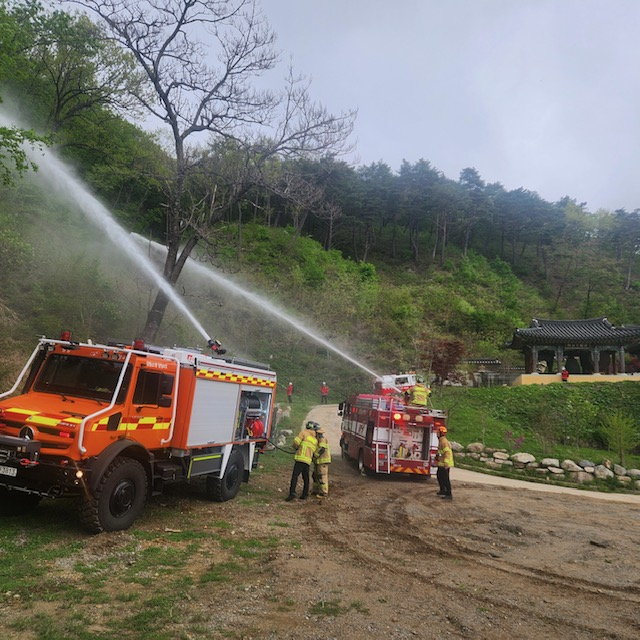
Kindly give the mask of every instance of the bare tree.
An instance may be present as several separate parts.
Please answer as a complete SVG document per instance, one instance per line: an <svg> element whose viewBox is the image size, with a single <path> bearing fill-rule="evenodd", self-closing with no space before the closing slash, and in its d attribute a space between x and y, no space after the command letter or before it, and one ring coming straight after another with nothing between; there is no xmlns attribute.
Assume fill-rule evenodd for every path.
<svg viewBox="0 0 640 640"><path fill-rule="evenodd" d="M279 155L290 157L302 154L339 153L345 150L355 119L354 110L334 115L311 99L308 83L291 70L281 91L261 90L256 87L256 79L277 66L278 55L274 48L276 37L259 8L258 0L70 0L93 12L103 20L114 40L134 55L140 73L147 79L147 90L137 92L135 96L146 112L160 120L171 132L175 164L167 182L166 229L167 254L163 274L170 284L175 284L189 255L201 241L208 242L214 220L215 204L200 202L200 213L194 211L194 200L188 192L189 177L201 169L187 142L205 131L219 138L233 140L246 151L247 163L244 179L234 190L238 202L270 158ZM169 300L160 290L149 313L143 335L148 340L155 339ZM234 206L227 197L226 206Z"/></svg>

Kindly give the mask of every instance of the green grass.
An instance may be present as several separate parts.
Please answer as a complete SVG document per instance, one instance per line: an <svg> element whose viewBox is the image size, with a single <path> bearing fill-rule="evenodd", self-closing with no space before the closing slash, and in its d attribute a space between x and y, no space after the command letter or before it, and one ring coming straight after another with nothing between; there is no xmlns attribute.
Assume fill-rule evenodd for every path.
<svg viewBox="0 0 640 640"><path fill-rule="evenodd" d="M510 453L525 451L532 454L538 459L550 457L575 460L588 459L599 465L605 458L615 463L619 462L616 455L607 449L602 436L602 421L614 409L635 417L637 413L636 408L640 402L640 382L609 383L564 385L558 384L476 389L460 388L446 388L435 393L432 402L435 407L448 410L449 438L465 445L478 441L490 448L505 449ZM636 449L625 456L625 467L640 468L640 450ZM636 429L640 434L640 422L636 422Z"/></svg>

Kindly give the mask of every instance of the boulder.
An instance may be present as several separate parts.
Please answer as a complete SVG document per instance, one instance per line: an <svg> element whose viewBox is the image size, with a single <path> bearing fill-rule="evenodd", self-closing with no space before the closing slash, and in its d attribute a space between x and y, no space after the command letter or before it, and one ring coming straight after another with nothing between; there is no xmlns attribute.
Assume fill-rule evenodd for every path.
<svg viewBox="0 0 640 640"><path fill-rule="evenodd" d="M588 460L579 460L578 465L584 469L588 467L594 468L596 465L592 462Z"/></svg>
<svg viewBox="0 0 640 640"><path fill-rule="evenodd" d="M605 479L614 477L613 472L604 465L597 465L594 469L594 477L601 479Z"/></svg>
<svg viewBox="0 0 640 640"><path fill-rule="evenodd" d="M499 460L503 461L509 459L509 455L507 453L499 451L497 451L493 453L493 457L495 460Z"/></svg>
<svg viewBox="0 0 640 640"><path fill-rule="evenodd" d="M485 447L482 443L476 442L475 443L471 443L467 445L467 451L473 453L479 453L483 452Z"/></svg>
<svg viewBox="0 0 640 640"><path fill-rule="evenodd" d="M627 469L621 465L615 464L613 466L613 471L616 476L626 476L627 474Z"/></svg>
<svg viewBox="0 0 640 640"><path fill-rule="evenodd" d="M564 472L562 468L556 467L548 467L547 469L551 474L556 475L564 475Z"/></svg>
<svg viewBox="0 0 640 640"><path fill-rule="evenodd" d="M515 463L529 464L530 463L535 462L535 458L532 454L523 452L519 452L511 456L511 460Z"/></svg>
<svg viewBox="0 0 640 640"><path fill-rule="evenodd" d="M634 469L636 468L632 469L628 469L627 471L627 475L633 479L636 480L640 480L640 469Z"/></svg>
<svg viewBox="0 0 640 640"><path fill-rule="evenodd" d="M456 453L464 451L464 446L459 443L455 441L450 441L451 448L454 453Z"/></svg>
<svg viewBox="0 0 640 640"><path fill-rule="evenodd" d="M585 471L578 471L570 474L571 479L577 483L581 484L593 481L593 475Z"/></svg>
<svg viewBox="0 0 640 640"><path fill-rule="evenodd" d="M558 459L552 458L545 458L540 461L540 465L544 467L559 467L560 463Z"/></svg>
<svg viewBox="0 0 640 640"><path fill-rule="evenodd" d="M582 467L578 466L574 461L567 459L566 459L560 465L563 470L570 472L574 472L583 471Z"/></svg>

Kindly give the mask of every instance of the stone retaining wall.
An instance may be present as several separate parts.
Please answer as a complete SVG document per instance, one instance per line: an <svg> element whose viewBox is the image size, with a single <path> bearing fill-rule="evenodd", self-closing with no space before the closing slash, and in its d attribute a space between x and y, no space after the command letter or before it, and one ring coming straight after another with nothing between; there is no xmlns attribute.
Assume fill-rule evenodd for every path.
<svg viewBox="0 0 640 640"><path fill-rule="evenodd" d="M485 447L482 443L471 443L465 447L459 443L453 441L451 445L456 458L462 460L466 458L483 463L487 469L499 470L509 467L518 472L528 472L545 477L582 484L588 483L598 479L604 480L615 479L620 485L636 491L640 491L640 469L628 469L605 459L601 464L596 464L588 460L581 460L577 462L568 459L561 461L556 458L544 458L538 461L532 454L523 452L512 454L507 453L505 449L497 449Z"/></svg>

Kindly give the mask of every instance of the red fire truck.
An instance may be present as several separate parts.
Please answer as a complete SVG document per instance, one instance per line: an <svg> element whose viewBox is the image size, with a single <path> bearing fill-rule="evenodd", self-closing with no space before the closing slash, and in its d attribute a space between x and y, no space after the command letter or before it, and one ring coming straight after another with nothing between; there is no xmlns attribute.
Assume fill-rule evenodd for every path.
<svg viewBox="0 0 640 640"><path fill-rule="evenodd" d="M339 406L342 417L340 444L343 458L357 460L358 470L364 474L400 474L434 475L436 471L437 437L435 427L446 425L446 412L439 410L409 405L400 398L384 394L359 394L350 398Z"/></svg>
<svg viewBox="0 0 640 640"><path fill-rule="evenodd" d="M194 349L147 347L139 341L131 345L110 343L105 345L74 342L66 331L59 341L42 337L12 389L0 395L0 513L23 511L38 504L41 498L77 497L80 505L80 520L90 532L126 529L140 516L147 496L161 494L165 485L204 477L207 497L222 502L235 497L242 481L247 481L270 434L276 386L276 373L264 365L223 356L218 342L209 343L214 351L210 356ZM253 438L247 429L256 417L266 426L260 438Z"/></svg>

